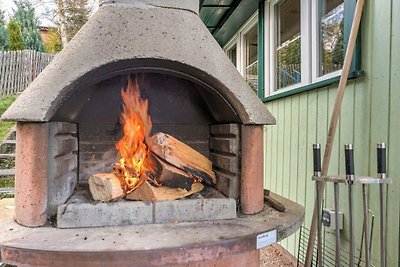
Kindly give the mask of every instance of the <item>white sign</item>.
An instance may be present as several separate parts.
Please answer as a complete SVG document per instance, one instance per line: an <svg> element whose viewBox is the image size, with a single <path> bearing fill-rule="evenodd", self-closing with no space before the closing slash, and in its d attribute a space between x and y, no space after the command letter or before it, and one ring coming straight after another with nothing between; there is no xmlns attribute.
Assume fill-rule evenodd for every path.
<svg viewBox="0 0 400 267"><path fill-rule="evenodd" d="M257 235L257 249L260 249L275 243L277 242L277 230L274 230L267 232Z"/></svg>

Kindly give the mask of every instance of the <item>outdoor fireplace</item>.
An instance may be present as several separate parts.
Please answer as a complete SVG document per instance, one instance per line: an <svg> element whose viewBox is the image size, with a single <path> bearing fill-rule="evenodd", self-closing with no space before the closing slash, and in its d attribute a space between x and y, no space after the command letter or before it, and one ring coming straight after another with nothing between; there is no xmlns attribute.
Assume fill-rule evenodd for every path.
<svg viewBox="0 0 400 267"><path fill-rule="evenodd" d="M262 234L281 227L275 240L283 238L297 229L304 215L295 208L287 210L289 215L285 222L276 220L269 226L265 217L269 209L264 209L263 170L263 125L274 124L275 120L252 90L245 82L198 17L198 1L121 0L102 2L99 9L77 35L4 114L2 120L17 121L16 176L16 221L23 226L34 227L46 225L57 215L59 228L74 228L96 226L111 226L156 223L152 229L142 225L134 226L150 236L151 230L158 231L170 239L186 231L188 227L209 229L188 239L163 247L152 239L149 249L160 252L156 261L149 256L147 244L140 247L135 243L121 248L112 244L95 246L94 254L86 255L85 250L69 243L59 251L27 245L28 240L38 239L48 240L64 234L69 235L75 233L77 240L84 232L79 229L51 229L44 227L21 243L6 243L2 248L2 257L12 263L46 264L64 253L75 255L69 262L87 261L125 261L134 257L140 257L139 266L162 266L170 264L186 264L206 260L210 263L225 264L239 259L232 256L240 255L247 266L257 265L259 243L256 239ZM149 101L148 109L153 123L152 134L162 132L173 136L211 160L217 181L211 198L201 196L197 199L171 201L166 204L122 201L113 204L91 203L81 192L87 192L87 180L93 173L110 172L118 158L115 146L122 134L120 121L121 105L121 89L127 86L128 76L140 80L140 95ZM168 209L176 211L178 217L160 219ZM29 249L29 258L19 259L15 253L21 253L25 249ZM109 231L111 235L124 232L128 227ZM42 252L40 261L30 252L37 250ZM95 217L89 222L81 223L84 217ZM98 227L87 232L97 236ZM71 208L76 217L66 217ZM207 240L210 233L214 233L216 239ZM238 219L235 212L237 204L239 208ZM194 214L188 215L187 210L194 210ZM136 230L132 238L139 238ZM214 210L211 215L203 210ZM118 218L109 223L109 217ZM219 233L222 228L231 230ZM125 254L132 250L127 259ZM110 251L106 256L102 251ZM140 213L131 210L140 209Z"/></svg>

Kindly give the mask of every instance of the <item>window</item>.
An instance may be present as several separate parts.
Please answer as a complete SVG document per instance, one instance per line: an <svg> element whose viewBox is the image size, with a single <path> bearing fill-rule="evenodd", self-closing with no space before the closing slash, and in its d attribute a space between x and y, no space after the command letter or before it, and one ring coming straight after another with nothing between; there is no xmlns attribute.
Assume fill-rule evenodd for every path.
<svg viewBox="0 0 400 267"><path fill-rule="evenodd" d="M314 84L340 75L343 66L346 35L345 31L346 19L346 9L348 14L352 14L352 9L355 4L355 0L271 0L265 2L264 7L265 41L264 45L265 57L265 96L268 96Z"/></svg>
<svg viewBox="0 0 400 267"><path fill-rule="evenodd" d="M230 59L247 82L256 93L258 89L258 16L257 11L239 30L231 40L225 45L224 49L226 53Z"/></svg>
<svg viewBox="0 0 400 267"><path fill-rule="evenodd" d="M230 60L231 60L235 67L237 67L237 47L235 43L232 48L228 49L227 52L226 52Z"/></svg>
<svg viewBox="0 0 400 267"><path fill-rule="evenodd" d="M245 49L244 53L245 63L244 78L253 89L253 90L257 92L258 86L258 28L255 24L243 37L245 45Z"/></svg>
<svg viewBox="0 0 400 267"><path fill-rule="evenodd" d="M324 0L321 4L321 15L319 19L319 36L320 44L318 73L319 77L342 69L344 58L343 42L344 30L344 0Z"/></svg>
<svg viewBox="0 0 400 267"><path fill-rule="evenodd" d="M275 47L276 51L276 60L275 71L276 75L275 80L277 90L301 82L301 31L300 26L301 22L300 11L300 0L295 0L293 1L282 1L276 5L276 11L277 21L276 25L277 29L276 34L277 34Z"/></svg>

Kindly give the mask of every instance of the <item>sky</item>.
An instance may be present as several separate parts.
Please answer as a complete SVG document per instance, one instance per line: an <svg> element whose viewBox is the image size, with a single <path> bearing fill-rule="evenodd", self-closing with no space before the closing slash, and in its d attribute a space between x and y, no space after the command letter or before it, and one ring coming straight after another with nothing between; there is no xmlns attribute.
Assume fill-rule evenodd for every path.
<svg viewBox="0 0 400 267"><path fill-rule="evenodd" d="M55 4L55 0L31 0L35 8L36 14L37 19L39 20L39 25L42 26L55 26L54 22L53 22L49 19L48 18L49 11L54 10L55 10L56 6ZM6 19L7 19L11 16L13 12L13 8L15 8L14 1L15 0L0 0L0 9L4 11L5 11ZM92 0L88 2L92 5L97 5L95 4L99 2L96 0Z"/></svg>

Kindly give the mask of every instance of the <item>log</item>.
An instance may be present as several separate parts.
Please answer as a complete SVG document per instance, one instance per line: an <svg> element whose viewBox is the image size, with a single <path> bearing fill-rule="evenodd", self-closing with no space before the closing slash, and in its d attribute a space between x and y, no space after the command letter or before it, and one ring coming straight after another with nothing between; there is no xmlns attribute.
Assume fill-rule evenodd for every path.
<svg viewBox="0 0 400 267"><path fill-rule="evenodd" d="M181 142L175 138L167 134L163 133L157 133L147 140L146 141L149 148L152 152L162 159L180 169L186 172L196 178L200 179L208 184L216 184L216 178L215 174L212 170L212 162L201 154L189 146Z"/></svg>
<svg viewBox="0 0 400 267"><path fill-rule="evenodd" d="M153 202L158 201L174 200L185 197L203 190L204 186L200 183L194 183L190 191L184 189L176 188L172 188L165 186L156 187L151 185L147 180L138 188L134 191L130 193L125 198L131 200L149 201Z"/></svg>
<svg viewBox="0 0 400 267"><path fill-rule="evenodd" d="M152 153L150 153L150 157L152 158L152 162L155 166L155 171L154 178L158 184L164 185L168 187L185 189L189 191L192 189L192 184L195 182L192 176L185 172L159 158L159 157Z"/></svg>
<svg viewBox="0 0 400 267"><path fill-rule="evenodd" d="M89 188L91 193L94 200L105 201L116 201L125 196L123 189L122 189L120 181L118 177L112 173L98 173L89 177Z"/></svg>

